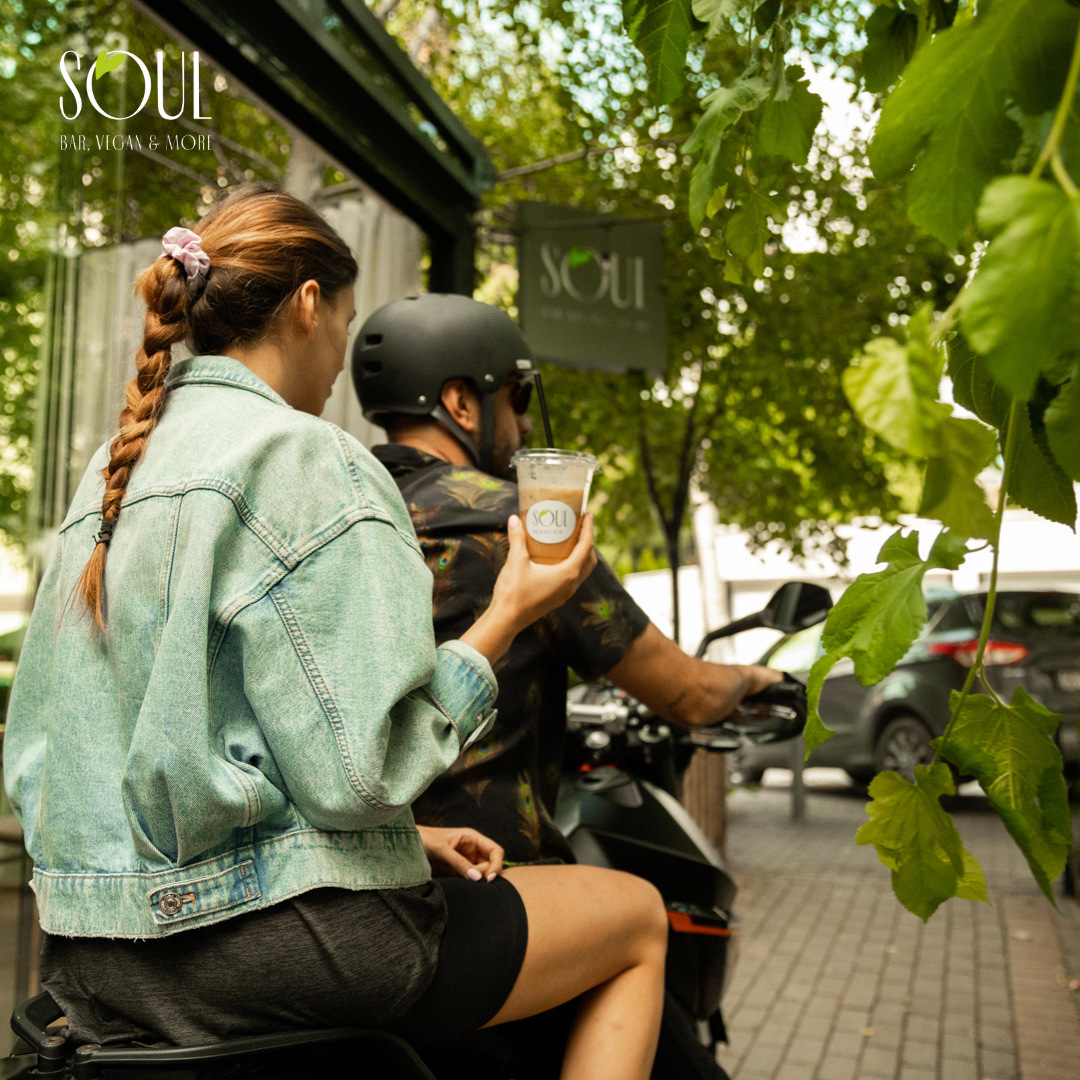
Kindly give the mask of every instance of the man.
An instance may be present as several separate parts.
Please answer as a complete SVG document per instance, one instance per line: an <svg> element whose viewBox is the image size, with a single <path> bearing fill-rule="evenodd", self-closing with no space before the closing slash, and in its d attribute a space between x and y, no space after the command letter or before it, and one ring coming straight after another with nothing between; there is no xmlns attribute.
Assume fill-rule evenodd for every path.
<svg viewBox="0 0 1080 1080"><path fill-rule="evenodd" d="M429 294L391 302L372 315L361 329L353 351L353 375L365 416L386 429L391 443L373 451L395 478L409 509L426 561L434 576L433 613L437 642L457 637L486 607L507 549L506 522L519 508L510 460L532 427L526 413L534 368L521 331L503 311L461 296ZM574 859L551 819L559 779L565 726L568 666L588 681L606 677L671 722L687 726L713 725L728 715L742 699L781 679L781 673L760 666L718 665L690 658L651 623L602 559L571 601L520 635L495 670L499 685L496 722L486 739L467 753L412 806L418 824L472 827L503 845L508 863ZM705 1064L694 1076L721 1076L720 1069Z"/></svg>

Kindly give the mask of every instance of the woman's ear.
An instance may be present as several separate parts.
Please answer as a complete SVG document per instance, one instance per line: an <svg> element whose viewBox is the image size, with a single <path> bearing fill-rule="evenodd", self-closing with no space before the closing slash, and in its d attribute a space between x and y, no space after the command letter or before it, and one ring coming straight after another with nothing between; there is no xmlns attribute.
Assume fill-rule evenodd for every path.
<svg viewBox="0 0 1080 1080"><path fill-rule="evenodd" d="M452 419L470 434L478 434L480 426L480 405L465 379L456 378L446 381L441 392L441 404Z"/></svg>
<svg viewBox="0 0 1080 1080"><path fill-rule="evenodd" d="M310 336L314 331L318 322L318 303L321 297L321 289L317 281L310 279L303 283L294 295L292 305L293 324L296 331L304 337Z"/></svg>

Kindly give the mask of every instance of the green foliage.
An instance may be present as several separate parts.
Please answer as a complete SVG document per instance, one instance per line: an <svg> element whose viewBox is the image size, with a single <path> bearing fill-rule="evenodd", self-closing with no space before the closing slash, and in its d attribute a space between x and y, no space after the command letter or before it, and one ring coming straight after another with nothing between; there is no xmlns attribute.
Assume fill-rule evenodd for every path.
<svg viewBox="0 0 1080 1080"><path fill-rule="evenodd" d="M863 685L871 685L883 679L912 645L926 621L926 605L922 591L922 580L927 571L934 568L958 569L966 553L964 538L945 530L939 535L926 560L920 558L918 533L899 530L887 539L877 559L887 564L884 570L859 576L840 598L830 612L822 637L823 654L812 667L808 682L811 721L805 733L807 755L833 733L824 727L816 710L826 675L843 656L853 659L856 676Z"/></svg>
<svg viewBox="0 0 1080 1080"><path fill-rule="evenodd" d="M856 839L858 844L872 844L881 860L891 871L894 892L903 905L925 921L935 912L942 902L955 896L988 902L985 879L977 860L964 849L954 822L940 805L940 796L955 794L955 788L948 766L940 762L929 767L916 766L914 785L891 771L881 773L871 782L869 790L872 800L867 807L868 821L859 828Z"/></svg>
<svg viewBox="0 0 1080 1080"><path fill-rule="evenodd" d="M964 24L946 30L921 47L904 72L903 80L886 102L868 156L878 180L900 179L915 166L907 183L910 219L953 247L974 216L982 192L990 180L1005 169L1021 143L1021 129L1010 113L1015 106L1026 112L1043 111L1047 94L1055 100L1063 83L1080 12L1065 0L996 0Z"/></svg>
<svg viewBox="0 0 1080 1080"><path fill-rule="evenodd" d="M801 80L804 70L796 65L786 68L785 78L790 92L786 98L775 97L764 104L757 130L755 149L760 154L782 156L797 165L807 165L814 134L822 117L823 107L822 99L808 89L806 82Z"/></svg>
<svg viewBox="0 0 1080 1080"><path fill-rule="evenodd" d="M919 20L915 13L887 3L877 7L867 20L865 28L867 43L861 54L861 70L865 88L872 93L882 93L895 83L914 53L918 36Z"/></svg>
<svg viewBox="0 0 1080 1080"><path fill-rule="evenodd" d="M692 8L691 0L626 0L624 7L624 18L627 31L640 48L649 72L649 92L654 101L663 105L673 101L682 90L688 42L691 33L703 25ZM711 8L723 7L724 0L699 0L692 7L705 6Z"/></svg>
<svg viewBox="0 0 1080 1080"><path fill-rule="evenodd" d="M1069 369L1069 378L1061 388L1053 401L1049 404L1043 417L1048 441L1054 459L1072 480L1080 480L1080 363L1074 362Z"/></svg>
<svg viewBox="0 0 1080 1080"><path fill-rule="evenodd" d="M921 581L930 564L954 567L964 558L965 538L985 538L993 552L989 610L995 593L1000 529L1006 499L1073 528L1078 510L1071 480L1080 478L1080 120L1080 8L1069 0L1000 0L961 5L953 0L888 0L873 7L709 4L709 44L687 62L687 89L712 94L687 150L696 160L689 209L730 284L764 276L788 223L804 212L789 185L792 173L815 171L828 140L813 128L818 109L799 102L786 57L851 65L868 91L886 95L867 158L883 191L904 193L909 220L956 251L962 266L980 228L989 243L958 296L937 291L917 314L913 302L851 349L854 362L842 375L843 388L858 419L902 461L924 468L919 510L947 526L927 561L919 560L915 538L896 534L881 552L886 569L858 578L831 612L822 637L826 653L811 672L808 748L830 736L815 711L824 676L840 656L850 656L865 683L884 677L912 642L923 624ZM915 786L879 777L872 788L874 833L903 902L926 918L948 895L986 898L936 798L949 787L939 758ZM1026 850L1056 852L1068 826L1027 815ZM735 109L707 111L750 78L765 81L769 92ZM992 513L977 479L1001 451L1002 475L997 510ZM937 395L945 348L957 403L976 417L957 416ZM1018 760L1012 772L1034 791L1053 770ZM990 622L987 616L962 698L979 676ZM865 32L865 45L852 57L841 45L852 25ZM1043 885L1057 862L1035 861ZM999 800L996 804L1005 819L1019 812ZM955 708L945 740L961 724ZM1051 807L1060 793L1045 789ZM891 294L909 282L897 277ZM853 228L866 219L853 212Z"/></svg>
<svg viewBox="0 0 1080 1080"><path fill-rule="evenodd" d="M1062 718L1034 701L1021 686L1016 688L1010 705L984 694L965 697L954 691L950 701L957 718L945 737L935 741L944 756L965 773L976 777L1024 855L1042 891L1053 903L1052 882L1063 872L1072 843L1067 792L1062 769L1062 756L1052 738Z"/></svg>
<svg viewBox="0 0 1080 1080"><path fill-rule="evenodd" d="M961 295L958 307L965 336L985 359L989 373L1004 389L1026 401L1032 396L1039 374L1053 368L1062 352L1075 343L1073 326L1061 314L1080 302L1080 226L1075 201L1055 183L1012 175L995 181L987 188L979 210L979 225L995 237L980 264L979 272Z"/></svg>

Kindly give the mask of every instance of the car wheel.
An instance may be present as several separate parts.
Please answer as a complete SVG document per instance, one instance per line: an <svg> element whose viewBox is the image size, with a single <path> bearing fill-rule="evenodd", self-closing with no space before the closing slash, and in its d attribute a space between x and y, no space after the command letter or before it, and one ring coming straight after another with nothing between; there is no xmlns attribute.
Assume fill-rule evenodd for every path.
<svg viewBox="0 0 1080 1080"><path fill-rule="evenodd" d="M874 759L877 772L890 771L896 772L910 782L914 782L914 766L930 764L935 753L930 744L933 736L922 722L913 715L897 716L888 723L879 736L875 749Z"/></svg>

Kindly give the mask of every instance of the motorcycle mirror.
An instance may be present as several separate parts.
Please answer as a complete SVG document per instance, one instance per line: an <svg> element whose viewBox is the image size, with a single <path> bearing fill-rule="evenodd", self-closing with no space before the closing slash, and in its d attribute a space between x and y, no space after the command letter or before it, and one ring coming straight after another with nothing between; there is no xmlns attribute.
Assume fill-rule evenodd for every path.
<svg viewBox="0 0 1080 1080"><path fill-rule="evenodd" d="M707 634L702 640L695 654L697 658L703 658L709 644L718 639L731 636L745 630L763 627L789 634L823 621L832 605L831 597L827 589L821 586L800 582L789 582L779 588L762 611L745 616Z"/></svg>
<svg viewBox="0 0 1080 1080"><path fill-rule="evenodd" d="M828 590L821 586L802 582L790 582L784 584L774 593L761 613L761 626L788 634L792 634L824 620L833 603Z"/></svg>

